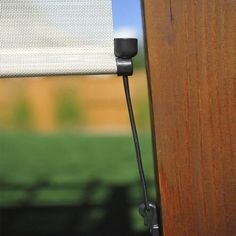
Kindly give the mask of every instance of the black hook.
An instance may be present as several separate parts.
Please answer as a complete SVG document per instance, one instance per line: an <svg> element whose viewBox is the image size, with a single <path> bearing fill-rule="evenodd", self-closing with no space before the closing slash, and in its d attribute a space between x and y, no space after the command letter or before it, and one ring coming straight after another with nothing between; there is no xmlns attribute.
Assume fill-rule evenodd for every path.
<svg viewBox="0 0 236 236"><path fill-rule="evenodd" d="M144 225L148 227L150 230L150 234L151 232L152 236L159 236L159 228L158 221L157 206L154 204L149 202L148 205L149 208L147 208L145 203L142 203L139 208L139 212L140 214L144 219Z"/></svg>

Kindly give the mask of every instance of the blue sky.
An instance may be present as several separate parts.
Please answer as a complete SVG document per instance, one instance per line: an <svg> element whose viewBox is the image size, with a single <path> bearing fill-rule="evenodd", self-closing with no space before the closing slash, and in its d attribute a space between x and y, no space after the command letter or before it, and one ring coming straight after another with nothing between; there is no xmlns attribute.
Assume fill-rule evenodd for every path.
<svg viewBox="0 0 236 236"><path fill-rule="evenodd" d="M130 31L131 36L140 36L142 32L142 22L141 15L140 0L112 0L113 4L113 15L114 27L116 32L121 34L124 33L129 34L128 30L129 31Z"/></svg>

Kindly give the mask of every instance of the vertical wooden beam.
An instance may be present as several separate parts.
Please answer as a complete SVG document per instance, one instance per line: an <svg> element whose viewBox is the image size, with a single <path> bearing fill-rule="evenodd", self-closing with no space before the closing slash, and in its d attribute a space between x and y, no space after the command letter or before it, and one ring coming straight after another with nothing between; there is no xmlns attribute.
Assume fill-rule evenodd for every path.
<svg viewBox="0 0 236 236"><path fill-rule="evenodd" d="M162 212L163 231L165 236L189 236L193 235L204 236L231 236L236 235L236 0L144 0L144 10L149 73L149 83L153 114L153 126L156 134L157 170L159 182Z"/></svg>

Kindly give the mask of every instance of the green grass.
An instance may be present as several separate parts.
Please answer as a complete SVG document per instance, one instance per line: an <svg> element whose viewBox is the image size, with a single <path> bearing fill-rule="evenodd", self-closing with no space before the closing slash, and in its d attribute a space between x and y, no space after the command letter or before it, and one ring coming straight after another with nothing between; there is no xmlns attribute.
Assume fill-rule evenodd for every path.
<svg viewBox="0 0 236 236"><path fill-rule="evenodd" d="M26 133L2 133L0 136L0 207L15 207L23 205L30 206L73 206L82 205L86 201L90 205L91 217L89 214L89 222L96 222L94 218L102 218L101 214L115 202L117 209L124 208L123 201L125 201L127 210L129 213L131 227L135 230L143 230L143 221L137 212L137 208L142 200L142 196L139 181L133 143L131 136L101 136L66 134L42 135ZM141 143L144 165L146 172L147 179L150 183L149 188L150 195L152 199L155 197L151 143L149 135L141 135ZM66 217L64 215L56 217Z"/></svg>
<svg viewBox="0 0 236 236"><path fill-rule="evenodd" d="M44 135L39 135L26 133L13 134L7 133L5 134L0 134L0 183L6 184L15 184L27 186L31 188L38 185L40 190L34 200L36 204L44 203L44 204L72 202L75 197L76 201L79 197L78 190L74 189L70 190L62 190L46 188L39 186L52 185L68 185L75 184L82 185L92 182L97 182L102 185L131 185L138 182L138 174L132 138L129 136L95 136L66 134ZM141 135L141 144L143 155L144 166L146 171L147 179L153 181L153 168L151 146L151 141L149 135ZM12 204L25 197L24 192L20 191L14 191L14 196L10 196L10 192L0 192L0 204ZM152 197L154 193L153 186L151 187Z"/></svg>

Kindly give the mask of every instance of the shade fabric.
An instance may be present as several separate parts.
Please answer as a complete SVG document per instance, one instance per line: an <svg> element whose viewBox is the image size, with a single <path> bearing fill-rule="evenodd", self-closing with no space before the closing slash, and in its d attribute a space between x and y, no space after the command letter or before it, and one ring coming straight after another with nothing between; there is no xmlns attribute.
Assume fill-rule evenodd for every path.
<svg viewBox="0 0 236 236"><path fill-rule="evenodd" d="M19 76L54 75L59 74L101 74L116 73L117 70L114 53L112 13L112 4L111 0L0 0L0 77Z"/></svg>

